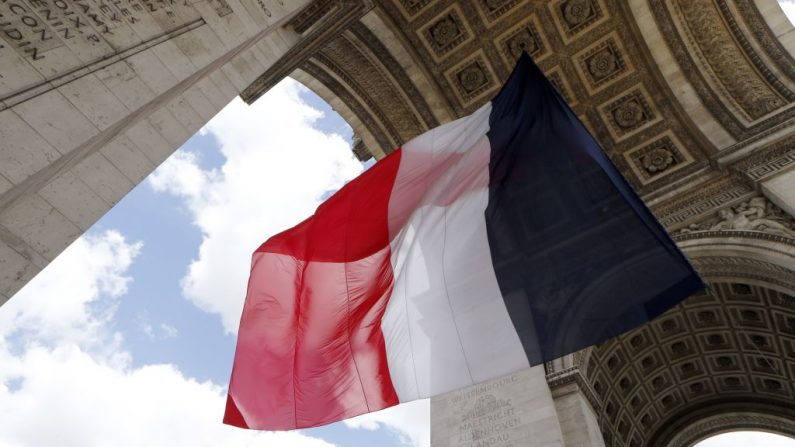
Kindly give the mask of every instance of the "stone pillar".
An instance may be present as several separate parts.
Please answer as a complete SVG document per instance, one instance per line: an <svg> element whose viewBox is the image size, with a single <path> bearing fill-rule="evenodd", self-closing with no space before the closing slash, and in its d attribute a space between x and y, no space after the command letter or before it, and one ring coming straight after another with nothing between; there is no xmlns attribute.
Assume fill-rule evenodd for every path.
<svg viewBox="0 0 795 447"><path fill-rule="evenodd" d="M563 438L566 447L606 447L598 424L596 414L576 381L572 381L566 384L555 387L552 392L559 422L561 426Z"/></svg>
<svg viewBox="0 0 795 447"><path fill-rule="evenodd" d="M547 384L543 366L537 366L507 376L431 399L431 444L435 447L564 447L564 442L554 400Z"/></svg>
<svg viewBox="0 0 795 447"><path fill-rule="evenodd" d="M795 169L790 170L772 177L761 182L761 188L765 196L772 202L792 217L795 217Z"/></svg>

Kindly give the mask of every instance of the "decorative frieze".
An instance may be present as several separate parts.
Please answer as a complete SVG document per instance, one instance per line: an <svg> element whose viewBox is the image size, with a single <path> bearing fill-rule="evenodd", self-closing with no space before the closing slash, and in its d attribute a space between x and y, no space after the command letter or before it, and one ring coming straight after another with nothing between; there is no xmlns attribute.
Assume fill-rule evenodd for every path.
<svg viewBox="0 0 795 447"><path fill-rule="evenodd" d="M786 105L787 101L778 94L760 75L737 44L713 0L677 0L676 4L680 13L680 19L685 25L691 41L697 45L699 51L715 74L715 78L746 115L749 122L758 119Z"/></svg>
<svg viewBox="0 0 795 447"><path fill-rule="evenodd" d="M738 204L721 208L710 218L701 222L691 224L677 231L675 235L709 231L713 232L744 231L761 232L792 239L792 244L795 245L795 220L779 208L762 196L756 196Z"/></svg>
<svg viewBox="0 0 795 447"><path fill-rule="evenodd" d="M670 230L679 228L700 218L728 205L732 205L755 195L755 191L746 184L733 177L724 177L709 184L700 186L695 192L675 199L656 207L655 211L661 223Z"/></svg>

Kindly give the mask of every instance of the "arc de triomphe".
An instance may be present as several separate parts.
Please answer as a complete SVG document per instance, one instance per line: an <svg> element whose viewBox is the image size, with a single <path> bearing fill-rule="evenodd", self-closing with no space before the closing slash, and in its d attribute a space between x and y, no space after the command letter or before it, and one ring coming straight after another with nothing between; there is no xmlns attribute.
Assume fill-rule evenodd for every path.
<svg viewBox="0 0 795 447"><path fill-rule="evenodd" d="M432 442L441 446L688 446L707 435L735 428L753 428L795 435L795 29L774 0L1 0L0 5L0 303L4 302L238 94L250 103L286 76L293 76L320 94L350 123L358 136L353 150L359 159L378 158L420 132L471 112L494 94L523 49L530 52L712 287L652 323L611 341L530 370L432 400Z"/></svg>

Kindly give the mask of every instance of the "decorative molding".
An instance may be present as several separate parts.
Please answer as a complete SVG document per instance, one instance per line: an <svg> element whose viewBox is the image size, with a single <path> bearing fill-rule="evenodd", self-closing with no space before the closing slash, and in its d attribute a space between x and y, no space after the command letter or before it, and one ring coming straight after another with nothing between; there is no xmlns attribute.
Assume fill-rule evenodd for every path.
<svg viewBox="0 0 795 447"><path fill-rule="evenodd" d="M334 10L338 6L336 0L314 0L297 14L288 24L297 34L303 34L314 25L320 22L323 18Z"/></svg>
<svg viewBox="0 0 795 447"><path fill-rule="evenodd" d="M575 382L582 393L583 393L590 404L595 411L601 409L602 403L588 382L581 373L579 367L575 366L563 370L554 372L546 375L547 382L550 389L554 389L562 387Z"/></svg>
<svg viewBox="0 0 795 447"><path fill-rule="evenodd" d="M793 94L789 89L779 90L780 79L767 68L762 69L764 62L739 26L725 0L676 0L677 3L665 2L649 2L653 16L677 62L707 109L732 137L739 141L751 138L795 116L795 108L788 106L792 101ZM783 55L781 44L768 36L770 31L758 11L745 0L739 0L736 5L743 13L743 19L755 26L750 27L757 38L756 42L767 55ZM768 60L778 61L781 66L792 57L776 57L768 56ZM793 67L788 67L783 70L792 78ZM684 7L689 13L685 15L680 8ZM749 92L759 95L756 99Z"/></svg>
<svg viewBox="0 0 795 447"><path fill-rule="evenodd" d="M409 102L401 93L399 88L368 54L367 49L361 49L346 33L329 43L313 58L337 77L350 91L356 95L388 132L392 140L392 146L396 147L411 138L423 132L426 128L414 112Z"/></svg>
<svg viewBox="0 0 795 447"><path fill-rule="evenodd" d="M407 17L410 18L414 16L423 10L432 0L398 0L400 7L401 12Z"/></svg>
<svg viewBox="0 0 795 447"><path fill-rule="evenodd" d="M436 127L440 124L430 108L425 98L417 88L407 74L402 66L392 55L384 45L373 33L369 28L360 22L358 22L351 26L350 30L358 39L360 43L366 47L377 61L385 67L387 74L394 78L399 85L401 91L407 96L409 101L417 111L424 122L426 126L426 130Z"/></svg>
<svg viewBox="0 0 795 447"><path fill-rule="evenodd" d="M751 197L756 194L754 190L744 183L733 177L722 177L706 185L700 185L692 190L690 194L683 194L654 208L655 213L663 225L671 231L693 222L703 216L713 212L717 209Z"/></svg>
<svg viewBox="0 0 795 447"><path fill-rule="evenodd" d="M795 165L795 134L781 140L763 149L758 150L741 160L735 163L731 167L732 169L743 174L752 181L757 182L765 178L772 176L785 169Z"/></svg>
<svg viewBox="0 0 795 447"><path fill-rule="evenodd" d="M680 12L679 17L690 34L690 38L704 58L708 66L714 73L714 78L722 87L745 114L745 118L749 123L785 106L788 101L770 85L773 80L762 77L756 67L749 61L743 48L736 41L737 37L726 24L726 17L723 16L713 0L677 0L675 4Z"/></svg>
<svg viewBox="0 0 795 447"><path fill-rule="evenodd" d="M280 81L286 77L346 29L374 7L373 0L331 0L331 13L324 8L313 9L314 13L321 16L316 24L311 25L309 32L305 35L283 55L278 64L273 65L241 92L240 96L248 104L252 103ZM304 9L313 8L315 1ZM299 12L296 17L301 17L303 12ZM310 18L305 18L301 23L305 23ZM287 27L291 26L288 21Z"/></svg>
<svg viewBox="0 0 795 447"><path fill-rule="evenodd" d="M782 210L762 196L757 196L733 206L724 207L718 210L710 219L697 223L693 223L673 233L674 236L680 236L707 232L718 235L729 232L736 233L762 233L772 236L776 236L776 241L795 246L795 219L788 215Z"/></svg>
<svg viewBox="0 0 795 447"><path fill-rule="evenodd" d="M312 61L307 61L301 68L308 74L322 83L339 97L353 112L362 122L365 127L369 130L378 144L386 151L390 150L394 147L390 137L382 126L376 121L357 97L348 91L342 83L329 73L328 69Z"/></svg>
<svg viewBox="0 0 795 447"><path fill-rule="evenodd" d="M520 0L477 0L476 3L480 12L487 23L494 22L507 15L510 10L520 3Z"/></svg>

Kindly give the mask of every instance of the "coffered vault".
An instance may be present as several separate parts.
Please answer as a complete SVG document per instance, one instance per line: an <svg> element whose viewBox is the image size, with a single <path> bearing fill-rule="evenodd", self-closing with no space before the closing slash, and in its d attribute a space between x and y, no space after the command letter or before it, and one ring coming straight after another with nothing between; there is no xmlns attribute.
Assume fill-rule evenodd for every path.
<svg viewBox="0 0 795 447"><path fill-rule="evenodd" d="M79 2L40 2L17 0L0 3L0 303L8 299L236 95L251 103L287 75L296 78L320 94L353 126L357 136L354 152L359 159L380 158L417 134L472 112L496 93L521 51L528 51L712 286L657 321L620 338L546 365L547 411L532 416L517 406L517 425L492 445L517 444L532 425L535 438L571 445L682 446L727 427L758 428L792 434L795 417L795 278L795 31L774 0L238 0ZM502 408L510 402L497 394L528 392L533 377L520 375L485 388L433 401L433 442L437 445L477 444L464 418Z"/></svg>

